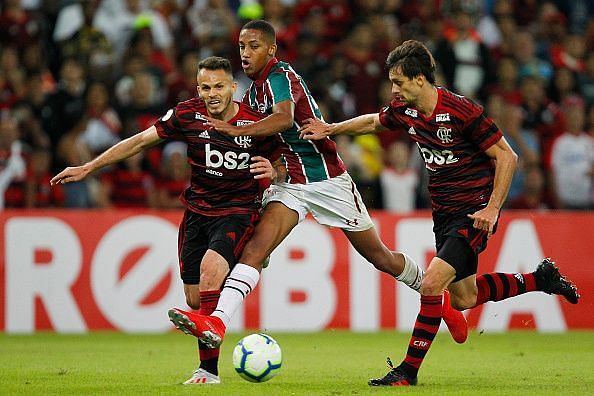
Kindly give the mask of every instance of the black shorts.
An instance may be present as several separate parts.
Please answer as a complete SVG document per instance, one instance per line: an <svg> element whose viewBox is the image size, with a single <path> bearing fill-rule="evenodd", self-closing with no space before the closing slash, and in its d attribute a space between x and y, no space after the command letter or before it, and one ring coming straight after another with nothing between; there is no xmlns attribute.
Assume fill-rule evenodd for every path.
<svg viewBox="0 0 594 396"><path fill-rule="evenodd" d="M252 235L259 216L257 212L253 214L235 214L223 216L205 216L186 209L183 219L180 225L178 236L178 254L181 278L185 284L198 284L200 279L200 270L201 262L207 250L211 249L221 255L227 262L232 269L240 256L245 245Z"/></svg>
<svg viewBox="0 0 594 396"><path fill-rule="evenodd" d="M474 220L470 219L465 214L458 216L445 216L433 215L434 226L433 229L435 235L437 256L452 266L456 271L456 277L453 282L458 281L476 273L478 265L478 255L487 248L488 232L473 227ZM496 222L493 233L495 233L497 226Z"/></svg>

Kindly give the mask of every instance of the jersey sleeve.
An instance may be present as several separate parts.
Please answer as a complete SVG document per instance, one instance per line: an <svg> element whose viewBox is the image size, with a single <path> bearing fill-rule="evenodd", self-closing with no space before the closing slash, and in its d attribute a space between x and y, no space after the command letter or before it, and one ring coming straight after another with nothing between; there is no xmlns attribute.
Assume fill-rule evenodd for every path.
<svg viewBox="0 0 594 396"><path fill-rule="evenodd" d="M303 95L303 89L297 77L290 73L276 72L269 75L268 80L268 84L273 96L273 105L288 100L292 101L293 103L297 103Z"/></svg>
<svg viewBox="0 0 594 396"><path fill-rule="evenodd" d="M186 105L182 102L180 103L174 108L169 109L154 125L160 138L170 140L180 140L185 141L185 137L183 133L184 124L185 125L192 121L193 113L189 112Z"/></svg>
<svg viewBox="0 0 594 396"><path fill-rule="evenodd" d="M403 128L403 124L398 113L396 111L395 102L393 101L390 105L382 108L379 113L379 120L382 125L386 128L390 130L398 130Z"/></svg>
<svg viewBox="0 0 594 396"><path fill-rule="evenodd" d="M476 105L474 116L472 116L465 129L466 134L480 149L484 151L499 141L504 135L491 118L487 117L482 106Z"/></svg>

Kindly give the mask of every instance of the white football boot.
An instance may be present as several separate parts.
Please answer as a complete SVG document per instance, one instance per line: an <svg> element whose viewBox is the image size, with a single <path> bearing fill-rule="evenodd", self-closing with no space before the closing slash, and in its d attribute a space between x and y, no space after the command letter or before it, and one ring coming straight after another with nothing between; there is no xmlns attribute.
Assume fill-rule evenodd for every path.
<svg viewBox="0 0 594 396"><path fill-rule="evenodd" d="M205 384L219 384L222 382L218 376L211 373L201 368L199 368L193 372L192 377L183 383L184 385Z"/></svg>

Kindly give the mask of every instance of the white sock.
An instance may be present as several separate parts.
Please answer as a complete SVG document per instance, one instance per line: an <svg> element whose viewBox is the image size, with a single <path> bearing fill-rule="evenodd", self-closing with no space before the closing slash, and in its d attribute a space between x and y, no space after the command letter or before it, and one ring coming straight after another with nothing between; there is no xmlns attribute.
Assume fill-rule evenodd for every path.
<svg viewBox="0 0 594 396"><path fill-rule="evenodd" d="M229 275L221 292L217 306L212 315L220 318L228 328L230 321L237 309L250 292L255 289L261 275L258 270L245 264L237 263Z"/></svg>
<svg viewBox="0 0 594 396"><path fill-rule="evenodd" d="M415 291L419 291L424 274L423 270L419 267L411 257L404 253L400 252L404 257L404 268L401 274L395 278L408 286Z"/></svg>

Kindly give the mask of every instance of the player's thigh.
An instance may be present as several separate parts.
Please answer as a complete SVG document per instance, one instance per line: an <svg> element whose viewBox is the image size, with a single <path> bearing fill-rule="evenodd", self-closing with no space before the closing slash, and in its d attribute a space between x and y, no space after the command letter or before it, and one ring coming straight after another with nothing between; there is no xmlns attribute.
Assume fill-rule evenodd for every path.
<svg viewBox="0 0 594 396"><path fill-rule="evenodd" d="M264 210L251 238L247 243L240 258L241 263L247 264L258 268L261 264L286 237L290 232L299 222L299 213L278 201L272 201L267 204Z"/></svg>
<svg viewBox="0 0 594 396"><path fill-rule="evenodd" d="M234 214L218 217L212 220L207 228L208 242L208 249L202 261L201 267L201 282L210 277L219 278L221 273L227 273L237 262L245 246L254 233L256 222L257 224L260 215L256 212L249 214Z"/></svg>
<svg viewBox="0 0 594 396"><path fill-rule="evenodd" d="M308 184L303 187L303 199L306 203L309 211L318 223L329 226L343 229L345 231L359 232L368 230L374 226L355 184L347 172L339 176L319 182Z"/></svg>
<svg viewBox="0 0 594 396"><path fill-rule="evenodd" d="M201 215L188 210L186 210L182 221L180 225L178 236L178 256L180 271L180 275L184 285L198 285L200 280L200 268L202 260L208 248L208 236L205 230L205 224L208 219Z"/></svg>

